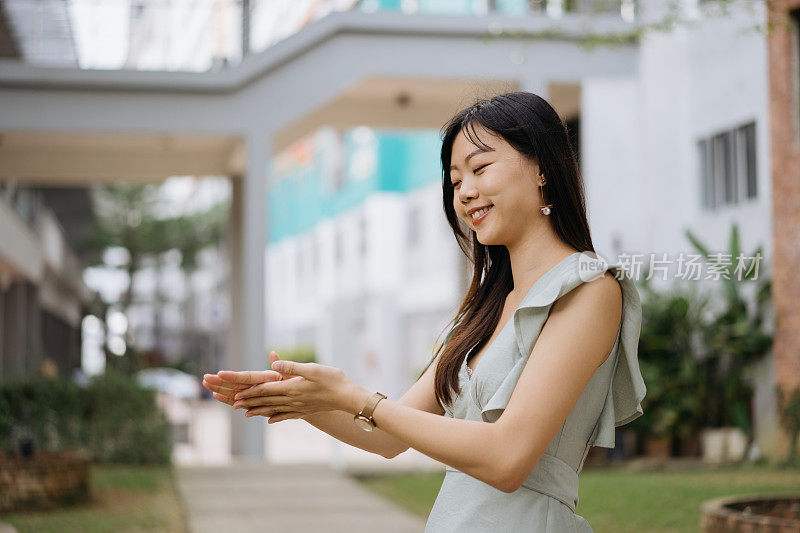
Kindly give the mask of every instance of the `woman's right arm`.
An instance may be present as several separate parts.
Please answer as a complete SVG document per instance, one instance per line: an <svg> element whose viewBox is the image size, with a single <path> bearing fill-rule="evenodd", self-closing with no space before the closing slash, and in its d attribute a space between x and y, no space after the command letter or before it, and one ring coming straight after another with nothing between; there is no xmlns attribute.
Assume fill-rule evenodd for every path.
<svg viewBox="0 0 800 533"><path fill-rule="evenodd" d="M392 458L407 450L409 446L395 437L377 428L370 432L366 432L355 425L352 415L343 411L325 411L302 417L310 424L343 442L387 458ZM396 403L436 414L443 415L444 411L435 398L434 383L435 361L400 399Z"/></svg>

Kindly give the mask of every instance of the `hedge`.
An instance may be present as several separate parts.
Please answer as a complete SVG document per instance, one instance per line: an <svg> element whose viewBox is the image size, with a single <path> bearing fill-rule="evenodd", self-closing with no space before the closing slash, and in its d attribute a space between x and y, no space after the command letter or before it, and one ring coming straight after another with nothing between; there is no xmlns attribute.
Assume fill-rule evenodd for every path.
<svg viewBox="0 0 800 533"><path fill-rule="evenodd" d="M32 439L35 449L54 451L81 450L87 452L94 461L104 463L135 463L168 464L171 456L171 445L168 421L157 405L154 391L140 387L132 378L114 374L106 374L93 380L83 387L68 381L41 378L15 383L0 383L0 449L10 453L18 452L20 441Z"/></svg>

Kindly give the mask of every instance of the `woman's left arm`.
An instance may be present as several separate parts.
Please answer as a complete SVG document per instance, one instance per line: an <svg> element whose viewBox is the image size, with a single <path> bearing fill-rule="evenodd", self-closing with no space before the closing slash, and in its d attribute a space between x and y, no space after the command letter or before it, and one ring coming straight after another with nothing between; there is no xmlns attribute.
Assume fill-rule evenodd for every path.
<svg viewBox="0 0 800 533"><path fill-rule="evenodd" d="M401 440L422 453L505 492L516 491L534 467L576 403L597 367L603 363L613 347L620 322L622 301L620 285L609 273L600 279L582 284L555 302L504 412L495 423L452 419L401 405L386 399L379 402L372 415L377 427ZM331 408L357 414L371 395L369 391L354 384L338 369L315 364L279 361L280 368L272 367L282 373L298 376L284 381L265 383L238 394L238 407L247 407L247 398L262 395L283 395L297 403L326 403Z"/></svg>

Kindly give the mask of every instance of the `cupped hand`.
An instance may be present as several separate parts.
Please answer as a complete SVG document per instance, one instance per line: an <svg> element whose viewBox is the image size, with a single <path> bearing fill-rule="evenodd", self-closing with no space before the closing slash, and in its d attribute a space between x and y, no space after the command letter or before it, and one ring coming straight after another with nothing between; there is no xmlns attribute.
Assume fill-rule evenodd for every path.
<svg viewBox="0 0 800 533"><path fill-rule="evenodd" d="M271 370L266 370L262 371L246 371L240 372L222 371L216 374L204 374L202 385L207 389L212 392L214 398L221 402L233 405L235 400L234 396L236 393L246 389L256 384L267 382L279 381L285 377L278 372ZM279 359L278 354L273 351L270 355L271 363ZM225 378L221 377L220 374L224 374Z"/></svg>
<svg viewBox="0 0 800 533"><path fill-rule="evenodd" d="M338 368L312 363L299 363L291 361L282 361L271 355L273 369L280 372L283 379L279 381L271 380L252 385L243 389L231 389L234 409L242 408L247 410L245 416L249 417L258 415L269 417L270 423L291 418L299 418L323 411L338 410L357 412L357 405L363 404L362 397L368 392L356 385ZM224 371L217 374L222 380L234 383L240 383L247 377Z"/></svg>

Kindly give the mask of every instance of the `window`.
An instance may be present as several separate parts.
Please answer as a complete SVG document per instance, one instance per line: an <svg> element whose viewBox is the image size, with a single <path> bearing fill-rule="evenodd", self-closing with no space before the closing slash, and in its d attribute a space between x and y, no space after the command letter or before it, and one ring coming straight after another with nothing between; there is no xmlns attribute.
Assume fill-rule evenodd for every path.
<svg viewBox="0 0 800 533"><path fill-rule="evenodd" d="M421 239L422 209L418 206L411 206L408 213L409 214L408 219L407 246L411 248L416 247L419 243Z"/></svg>
<svg viewBox="0 0 800 533"><path fill-rule="evenodd" d="M335 232L334 241L334 256L336 265L341 265L343 261L344 255L344 238L343 231L337 228Z"/></svg>
<svg viewBox="0 0 800 533"><path fill-rule="evenodd" d="M296 274L298 279L298 284L302 286L305 280L305 256L302 241L298 240L295 245L296 246L295 251L296 262L295 266L296 270Z"/></svg>
<svg viewBox="0 0 800 533"><path fill-rule="evenodd" d="M701 182L701 199L703 207L708 208L734 204L757 197L755 133L755 123L751 123L714 135L709 138L700 140L698 144Z"/></svg>
<svg viewBox="0 0 800 533"><path fill-rule="evenodd" d="M190 442L189 435L189 423L174 423L170 424L171 436L173 444L187 444Z"/></svg>
<svg viewBox="0 0 800 533"><path fill-rule="evenodd" d="M367 253L368 245L368 225L366 215L363 215L360 219L359 223L360 227L359 233L360 237L360 252L362 257L366 257Z"/></svg>
<svg viewBox="0 0 800 533"><path fill-rule="evenodd" d="M319 252L316 238L313 234L310 238L310 244L309 244L311 259L311 272L312 276L316 276L320 270L319 259Z"/></svg>

